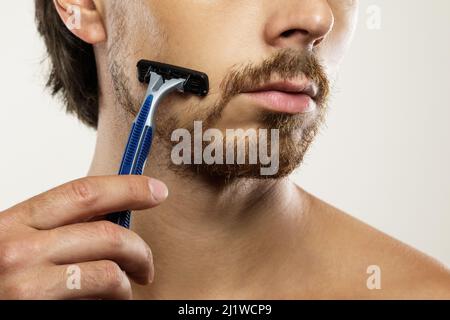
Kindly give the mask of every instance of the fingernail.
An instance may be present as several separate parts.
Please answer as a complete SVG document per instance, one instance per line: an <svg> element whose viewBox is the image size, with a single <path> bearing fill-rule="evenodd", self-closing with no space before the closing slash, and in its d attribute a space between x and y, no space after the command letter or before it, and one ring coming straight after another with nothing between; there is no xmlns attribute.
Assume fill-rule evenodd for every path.
<svg viewBox="0 0 450 320"><path fill-rule="evenodd" d="M150 190L153 197L155 201L159 203L167 199L168 195L168 189L166 185L162 182L158 180L154 179L150 179L149 184Z"/></svg>

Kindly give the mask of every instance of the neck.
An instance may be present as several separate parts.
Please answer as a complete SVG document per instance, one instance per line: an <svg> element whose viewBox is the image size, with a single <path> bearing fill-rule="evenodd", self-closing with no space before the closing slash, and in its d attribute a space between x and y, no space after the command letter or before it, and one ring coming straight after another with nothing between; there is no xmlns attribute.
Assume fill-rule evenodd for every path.
<svg viewBox="0 0 450 320"><path fill-rule="evenodd" d="M160 207L133 214L132 229L140 235L152 248L156 270L155 281L152 285L145 288L136 288L135 296L139 298L159 298L208 297L226 294L230 297L233 292L242 291L243 281L252 269L252 278L262 277L257 283L266 283L267 257L271 257L271 262L281 255L281 250L291 234L285 231L292 227L292 223L306 207L304 197L299 197L299 190L289 179L271 180L258 180L242 179L219 187L197 176L191 175L181 175L167 168L166 159L154 156L161 153L160 146L156 140L144 174L159 179L167 184L170 194L168 200ZM128 124L120 124L103 114L99 123L97 146L89 175L113 175L117 173L129 129ZM294 207L296 214L292 214Z"/></svg>

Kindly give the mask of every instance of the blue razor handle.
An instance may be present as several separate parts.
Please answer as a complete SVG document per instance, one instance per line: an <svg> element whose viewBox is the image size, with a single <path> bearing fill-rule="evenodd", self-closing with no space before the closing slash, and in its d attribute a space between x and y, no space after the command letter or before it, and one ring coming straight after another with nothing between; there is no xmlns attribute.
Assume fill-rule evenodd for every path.
<svg viewBox="0 0 450 320"><path fill-rule="evenodd" d="M137 118L134 122L132 128L124 154L118 175L142 175L151 148L153 137L153 130L151 126L146 125L147 120L152 106L153 96L149 95L145 101ZM126 211L114 213L108 216L108 220L121 226L126 228L130 228L131 218L131 211Z"/></svg>
<svg viewBox="0 0 450 320"><path fill-rule="evenodd" d="M183 91L183 85L186 79L177 79L165 80L158 74L151 72L151 78L148 90L144 101L137 117L133 123L132 128L123 157L119 172L119 175L143 175L144 170L151 148L153 139L155 118L156 110L162 99L171 92L176 90ZM107 216L107 220L117 224L129 230L131 222L131 210L126 211L113 213Z"/></svg>

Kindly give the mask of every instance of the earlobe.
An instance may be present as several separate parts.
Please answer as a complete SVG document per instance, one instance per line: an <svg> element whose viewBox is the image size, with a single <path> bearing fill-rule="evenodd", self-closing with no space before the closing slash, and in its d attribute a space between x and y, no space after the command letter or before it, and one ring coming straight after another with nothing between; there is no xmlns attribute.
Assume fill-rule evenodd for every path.
<svg viewBox="0 0 450 320"><path fill-rule="evenodd" d="M102 17L95 5L94 0L53 0L56 9L60 17L68 29L75 35L82 40L90 44L95 44L103 42L106 40L106 32L103 23Z"/></svg>

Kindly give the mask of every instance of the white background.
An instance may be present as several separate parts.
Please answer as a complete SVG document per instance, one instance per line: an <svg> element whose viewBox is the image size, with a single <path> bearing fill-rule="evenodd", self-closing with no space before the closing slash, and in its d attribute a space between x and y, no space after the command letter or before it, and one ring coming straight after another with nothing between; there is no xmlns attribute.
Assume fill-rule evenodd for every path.
<svg viewBox="0 0 450 320"><path fill-rule="evenodd" d="M328 124L313 147L299 173L295 177L304 188L360 219L450 265L450 80L450 0L361 0L361 16L353 45L343 64L328 120ZM95 143L95 132L84 127L74 119L65 115L61 104L51 99L43 87L45 69L40 63L44 56L43 46L35 30L33 11L34 0L8 1L0 12L0 86L1 90L0 127L0 210L57 185L85 175L89 166ZM366 25L366 9L373 4L378 5L382 11L381 29L377 31L369 30Z"/></svg>

